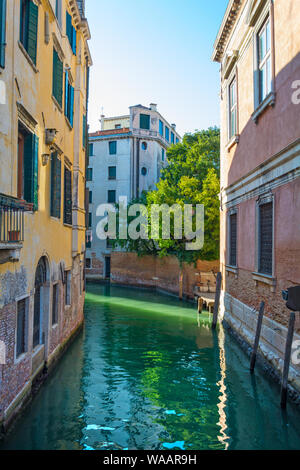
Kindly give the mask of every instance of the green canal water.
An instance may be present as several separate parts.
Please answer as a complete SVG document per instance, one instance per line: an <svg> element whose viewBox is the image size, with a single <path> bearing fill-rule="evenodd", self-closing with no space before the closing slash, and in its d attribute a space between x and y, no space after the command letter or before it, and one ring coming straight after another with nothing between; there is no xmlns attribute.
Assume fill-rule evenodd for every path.
<svg viewBox="0 0 300 470"><path fill-rule="evenodd" d="M23 414L0 449L49 449L120 450L144 449L148 450L253 449L300 449L300 415L298 410L290 405L285 413L279 407L279 388L257 371L252 378L249 372L249 360L232 337L221 328L215 333L209 327L209 314L198 316L193 305L182 303L170 297L139 290L98 285L89 285L85 309L86 321L84 330L67 352L54 372Z"/></svg>

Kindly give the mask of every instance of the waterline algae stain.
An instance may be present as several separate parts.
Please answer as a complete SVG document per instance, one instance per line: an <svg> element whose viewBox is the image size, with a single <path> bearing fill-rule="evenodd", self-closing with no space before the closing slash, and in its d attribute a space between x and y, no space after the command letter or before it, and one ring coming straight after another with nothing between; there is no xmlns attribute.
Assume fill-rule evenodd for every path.
<svg viewBox="0 0 300 470"><path fill-rule="evenodd" d="M287 412L282 412L279 406L279 388L265 378L257 368L254 377L249 374L249 361L236 342L221 327L215 333L210 329L209 316L206 312L200 320L195 307L170 297L143 291L92 284L88 286L85 314L86 320L84 332L77 338L52 375L17 423L0 449L22 449L145 450L248 449L300 449L300 412L289 404Z"/></svg>

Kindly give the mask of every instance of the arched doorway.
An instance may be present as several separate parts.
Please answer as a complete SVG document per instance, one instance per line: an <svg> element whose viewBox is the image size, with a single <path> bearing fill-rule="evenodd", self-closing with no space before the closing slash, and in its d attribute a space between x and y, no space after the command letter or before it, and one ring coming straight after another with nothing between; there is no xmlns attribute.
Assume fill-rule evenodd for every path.
<svg viewBox="0 0 300 470"><path fill-rule="evenodd" d="M39 262L36 270L35 281L34 307L33 330L33 349L37 348L36 347L45 343L45 334L43 330L43 324L45 320L44 316L46 312L46 305L47 305L45 293L45 287L47 280L48 275L48 271L47 267L48 265L46 257L42 257Z"/></svg>

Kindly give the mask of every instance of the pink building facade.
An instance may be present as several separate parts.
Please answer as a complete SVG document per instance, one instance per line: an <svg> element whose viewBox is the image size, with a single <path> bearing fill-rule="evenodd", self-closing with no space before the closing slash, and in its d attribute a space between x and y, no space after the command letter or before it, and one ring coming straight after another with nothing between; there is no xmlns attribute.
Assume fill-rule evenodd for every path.
<svg viewBox="0 0 300 470"><path fill-rule="evenodd" d="M299 4L293 0L230 0L214 46L213 60L221 64L221 263L223 278L222 303L222 314L227 323L248 343L253 344L257 320L257 313L261 300L266 304L260 353L280 378L282 368L289 313L282 298L282 290L300 283L300 36L299 32L300 16ZM295 389L300 390L299 366L294 354L290 372L290 385ZM295 340L300 340L300 320L298 316Z"/></svg>

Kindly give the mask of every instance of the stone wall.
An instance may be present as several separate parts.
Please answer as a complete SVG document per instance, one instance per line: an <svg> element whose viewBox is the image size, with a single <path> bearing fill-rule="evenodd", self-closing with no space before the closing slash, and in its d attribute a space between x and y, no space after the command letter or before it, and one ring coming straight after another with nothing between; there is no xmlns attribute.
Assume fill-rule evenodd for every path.
<svg viewBox="0 0 300 470"><path fill-rule="evenodd" d="M179 294L179 281L180 269L178 261L175 257L169 257L161 259L150 256L146 256L139 258L135 253L126 253L114 252L111 258L111 279L112 283L142 287L155 288L163 290L175 295ZM219 270L219 261L203 261L199 260L197 266L184 264L183 269L183 295L190 299L194 298L194 288L202 283L206 286L208 281L211 286L215 281L215 275Z"/></svg>

